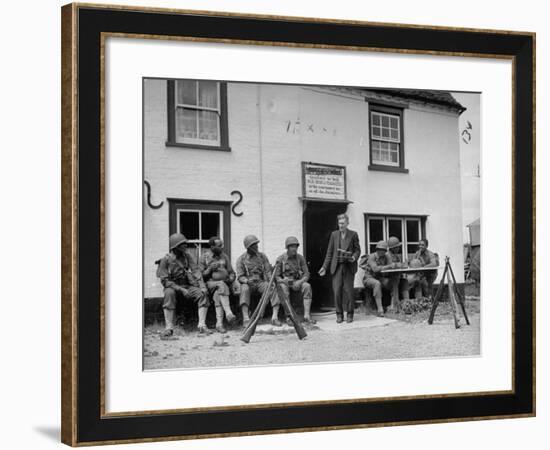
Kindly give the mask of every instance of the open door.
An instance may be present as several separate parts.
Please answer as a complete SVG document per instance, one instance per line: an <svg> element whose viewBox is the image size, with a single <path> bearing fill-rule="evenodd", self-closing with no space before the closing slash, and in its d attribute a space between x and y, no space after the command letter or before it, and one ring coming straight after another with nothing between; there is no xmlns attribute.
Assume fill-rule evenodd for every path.
<svg viewBox="0 0 550 450"><path fill-rule="evenodd" d="M323 263L328 245L331 232L337 229L337 215L345 212L347 208L347 203L340 202L314 201L308 200L304 202L303 224L304 242L304 254L311 274L310 278L313 294L313 301L312 305L314 309L329 307L334 305L332 296L331 279L329 273L324 277L319 277L318 272Z"/></svg>

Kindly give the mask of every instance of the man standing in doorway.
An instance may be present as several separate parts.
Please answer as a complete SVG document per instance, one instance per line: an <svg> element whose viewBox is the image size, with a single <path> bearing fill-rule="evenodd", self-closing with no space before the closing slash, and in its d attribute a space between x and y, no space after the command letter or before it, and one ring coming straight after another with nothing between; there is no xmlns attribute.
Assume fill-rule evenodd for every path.
<svg viewBox="0 0 550 450"><path fill-rule="evenodd" d="M348 228L349 220L347 214L341 214L337 216L338 229L331 234L324 262L322 267L319 271L319 275L323 278L329 269L332 277L332 288L334 297L337 319L337 323L342 323L344 311L347 313L346 318L347 323L353 322L354 306L354 277L357 270L357 260L361 254L358 233Z"/></svg>

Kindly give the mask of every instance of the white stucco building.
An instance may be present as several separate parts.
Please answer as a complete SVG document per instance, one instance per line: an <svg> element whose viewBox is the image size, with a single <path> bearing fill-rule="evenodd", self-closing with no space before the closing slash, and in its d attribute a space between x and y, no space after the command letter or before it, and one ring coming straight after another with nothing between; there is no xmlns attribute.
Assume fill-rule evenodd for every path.
<svg viewBox="0 0 550 450"><path fill-rule="evenodd" d="M162 288L155 274L155 262L168 251L168 235L179 230L197 244L197 253L212 235L221 235L233 262L244 251L242 240L246 234L256 234L261 241L260 247L272 262L284 249L284 239L289 235L297 235L313 275L320 267L330 233L336 226L336 213L347 211L350 217L350 227L359 233L362 252L370 252L377 241L395 235L402 239L406 254L413 254L421 237L429 238L429 247L442 257L450 256L458 282L462 282L463 245L460 160L458 119L464 109L449 93L437 92L237 83L226 83L145 79L144 84L144 180L149 183L152 206L165 202L156 210L148 204L147 188L144 189L144 297L162 297ZM312 275L315 305L331 303L328 280ZM359 270L355 284L360 287L362 275Z"/></svg>

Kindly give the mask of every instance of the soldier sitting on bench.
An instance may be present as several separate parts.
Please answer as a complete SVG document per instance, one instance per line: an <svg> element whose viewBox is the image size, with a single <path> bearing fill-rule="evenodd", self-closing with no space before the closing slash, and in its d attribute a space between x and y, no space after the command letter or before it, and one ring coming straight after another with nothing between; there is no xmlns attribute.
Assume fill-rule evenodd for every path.
<svg viewBox="0 0 550 450"><path fill-rule="evenodd" d="M161 336L168 337L172 335L174 331L177 299L181 298L192 301L198 305L198 332L204 334L211 334L206 325L206 318L209 301L205 284L201 273L191 254L187 250L187 238L182 234L176 233L169 236L169 246L170 252L160 260L157 270L157 275L164 288L163 310L165 319L165 330Z"/></svg>
<svg viewBox="0 0 550 450"><path fill-rule="evenodd" d="M240 305L243 316L243 325L246 327L250 322L250 318L249 311L252 295L261 296L268 286L268 282L272 273L272 268L266 255L258 250L259 239L253 235L249 235L244 238L243 244L246 250L238 259L236 264L237 278L241 286L240 301ZM272 315L271 323L276 326L283 326L278 318L278 314L280 306L279 296L275 294L271 297Z"/></svg>
<svg viewBox="0 0 550 450"><path fill-rule="evenodd" d="M408 276L409 284L411 288L415 288L415 298L420 299L424 294L431 297L433 284L437 276L437 270L431 271L424 271ZM413 257L410 264L411 267L433 267L435 268L439 266L439 259L438 255L428 250L428 240L424 238L420 240L418 250Z"/></svg>
<svg viewBox="0 0 550 450"><path fill-rule="evenodd" d="M312 290L311 286L308 282L310 275L305 259L302 255L297 252L299 245L298 239L293 236L289 236L285 241L286 252L279 256L277 260L275 278L290 301L290 295L293 294L303 299L304 317L303 321L306 323L315 324L315 320L311 318ZM292 326L291 319L287 317L287 324Z"/></svg>
<svg viewBox="0 0 550 450"><path fill-rule="evenodd" d="M224 313L227 320L230 324L234 322L236 318L231 309L230 302L230 294L238 294L241 288L236 280L236 275L233 269L228 255L223 251L224 245L220 237L215 236L209 239L209 243L210 249L203 252L201 256L199 266L209 292L214 302L216 315L216 330L221 333L227 332L223 325Z"/></svg>
<svg viewBox="0 0 550 450"><path fill-rule="evenodd" d="M390 291L392 294L392 309L395 309L395 302L398 301L398 289L399 275L392 274L388 275L382 274L381 271L384 270L396 268L396 263L391 261L388 251L388 245L386 241L378 241L375 252L369 255L362 255L359 265L365 272L363 280L364 287L372 289L376 303L378 317L384 317L384 311L382 301L382 289Z"/></svg>

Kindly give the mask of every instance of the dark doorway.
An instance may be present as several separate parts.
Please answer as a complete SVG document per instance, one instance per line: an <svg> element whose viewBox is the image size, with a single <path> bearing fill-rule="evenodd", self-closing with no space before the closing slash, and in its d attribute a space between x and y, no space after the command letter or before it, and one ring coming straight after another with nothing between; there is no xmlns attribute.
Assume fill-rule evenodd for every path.
<svg viewBox="0 0 550 450"><path fill-rule="evenodd" d="M304 242L304 253L310 272L310 282L313 292L313 307L316 309L333 306L332 292L330 278L330 273L321 278L317 273L323 264L331 232L337 229L337 215L345 212L347 208L347 203L337 202L314 201L308 200L304 202L303 224Z"/></svg>

